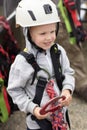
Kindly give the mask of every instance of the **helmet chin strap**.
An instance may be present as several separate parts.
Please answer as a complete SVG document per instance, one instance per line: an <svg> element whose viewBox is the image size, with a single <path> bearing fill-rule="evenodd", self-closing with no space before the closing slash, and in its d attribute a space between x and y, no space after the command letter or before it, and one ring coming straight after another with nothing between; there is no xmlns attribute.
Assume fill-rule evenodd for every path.
<svg viewBox="0 0 87 130"><path fill-rule="evenodd" d="M56 37L58 35L59 27L59 22L57 22L56 33Z"/></svg>
<svg viewBox="0 0 87 130"><path fill-rule="evenodd" d="M28 28L27 35L28 39L33 46L40 52L46 51L45 50L37 46L32 40L30 34L29 30Z"/></svg>

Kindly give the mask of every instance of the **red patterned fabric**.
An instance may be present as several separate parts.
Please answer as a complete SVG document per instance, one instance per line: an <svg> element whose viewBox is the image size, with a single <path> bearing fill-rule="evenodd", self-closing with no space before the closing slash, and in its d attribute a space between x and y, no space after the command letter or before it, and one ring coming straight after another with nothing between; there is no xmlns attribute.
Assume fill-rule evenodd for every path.
<svg viewBox="0 0 87 130"><path fill-rule="evenodd" d="M5 86L7 86L8 79L8 75L10 67L10 66L13 62L15 58L15 57L20 51L19 46L18 48L18 43L13 34L10 26L8 22L5 18L6 17L0 16L0 79L1 77L4 81Z"/></svg>
<svg viewBox="0 0 87 130"><path fill-rule="evenodd" d="M53 130L67 130L67 123L64 122L64 114L62 110L62 107L54 112L52 112L51 117ZM54 98L54 97L58 96L54 90L53 86L54 88L54 80L50 80L47 85L46 88L46 90L48 94L50 99ZM53 107L59 103L57 102L56 102L52 104L51 107Z"/></svg>

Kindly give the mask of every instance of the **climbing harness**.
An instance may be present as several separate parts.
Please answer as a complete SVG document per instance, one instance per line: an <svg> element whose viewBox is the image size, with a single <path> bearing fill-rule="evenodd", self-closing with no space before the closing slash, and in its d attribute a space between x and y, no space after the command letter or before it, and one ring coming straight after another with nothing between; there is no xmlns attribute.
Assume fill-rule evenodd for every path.
<svg viewBox="0 0 87 130"><path fill-rule="evenodd" d="M62 81L64 80L64 76L62 75L62 71L59 59L60 57L61 51L59 50L58 49L57 45L55 44L51 47L50 51L53 65L55 74L55 77L58 76L58 78L56 78L58 86L61 92L62 88ZM44 90L46 87L50 79L51 78L49 74L48 75L48 79L44 77L40 76L39 78L38 76L38 81L36 87L35 98L34 96L33 102L38 104L39 105L40 105L42 98ZM35 79L37 76L37 72L41 70L45 71L37 64L37 63L33 54L28 54L28 53L24 51L23 50L20 54L25 57L26 61L30 64L31 64L35 71L34 70L34 74L33 79L31 84L33 84ZM42 130L45 130L43 129L47 130L50 129L48 130L52 130L52 124L47 119L39 120L33 115L31 115L32 120L35 120ZM67 117L67 121L69 125L70 128L70 124L68 116ZM51 109L53 111L57 109L55 106ZM45 108L42 108L42 112L40 113L43 113L43 110L45 112L43 109ZM61 97L61 99L64 99L64 97ZM28 116L31 113L27 113ZM56 107L60 108L59 105ZM56 100L59 98L57 97L55 100ZM63 127L61 127L62 129L60 130L63 130ZM47 73L46 69L45 72ZM53 96L52 98L54 98ZM54 94L54 91L53 92Z"/></svg>

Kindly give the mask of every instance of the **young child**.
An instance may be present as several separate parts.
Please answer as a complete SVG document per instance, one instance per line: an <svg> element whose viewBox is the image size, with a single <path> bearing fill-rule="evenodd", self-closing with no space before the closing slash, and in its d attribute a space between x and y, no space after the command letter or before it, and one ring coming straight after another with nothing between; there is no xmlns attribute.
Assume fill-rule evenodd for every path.
<svg viewBox="0 0 87 130"><path fill-rule="evenodd" d="M74 71L70 66L70 64L68 58L64 49L59 45L55 43L54 43L57 35L58 34L59 24L60 20L58 15L58 11L54 3L50 0L22 0L21 3L20 1L16 10L16 22L17 26L19 26L23 27L26 44L26 49L28 54L33 54L38 65L42 68L40 72L39 70L36 75L35 75L35 71L31 64L28 63L23 55L19 54L17 56L14 62L11 67L9 77L8 86L7 90L10 95L12 98L14 103L18 105L19 109L27 114L26 120L27 126L27 130L33 129L36 130L40 129L41 130L51 130L52 128L51 122L52 122L51 118L52 112L47 113L43 115L44 114L39 114L41 109L50 99L46 89L46 83L43 93L41 92L39 86L38 89L38 93L36 94L38 84L40 85L41 81L39 84L38 82L39 78L44 79L46 79L47 83L52 80L54 81L54 92L55 92L57 96L65 96L64 100L61 99L59 102L60 102L61 106L63 106L62 110L64 114L65 115L67 107L71 102L72 98L72 95L75 87L75 83L73 75L74 75ZM61 51L60 56L60 63L62 71L62 74L64 77L62 84L62 90L60 90L58 85L56 79L51 57L50 52L51 49L54 44L56 44L59 50ZM58 126L58 130L62 130L62 126ZM64 115L64 122L66 122L66 118ZM35 79L33 83L32 82L33 78L34 79L34 75ZM39 96L39 104L38 101L38 94Z"/></svg>

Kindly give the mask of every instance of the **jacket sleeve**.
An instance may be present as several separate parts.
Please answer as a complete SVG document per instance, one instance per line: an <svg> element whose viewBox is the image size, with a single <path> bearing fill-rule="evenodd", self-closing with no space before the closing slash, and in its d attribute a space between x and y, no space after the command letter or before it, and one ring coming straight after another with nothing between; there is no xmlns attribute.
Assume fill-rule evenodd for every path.
<svg viewBox="0 0 87 130"><path fill-rule="evenodd" d="M34 71L32 67L27 63L26 62L23 56L17 56L14 62L11 67L9 75L8 85L7 90L10 96L11 96L14 103L17 104L20 110L26 113L30 113L29 112L33 114L33 109L38 105L36 104L33 103L31 98L29 98L29 94L28 96L25 90L26 85L28 80L30 79L31 75L32 72ZM23 58L20 58L21 57Z"/></svg>
<svg viewBox="0 0 87 130"><path fill-rule="evenodd" d="M67 89L71 90L72 94L75 88L75 79L74 75L75 73L74 68L73 70L70 66L70 63L65 50L63 50L65 49L60 46L61 51L60 64L61 62L62 72L65 77L63 81L63 90L66 89Z"/></svg>

